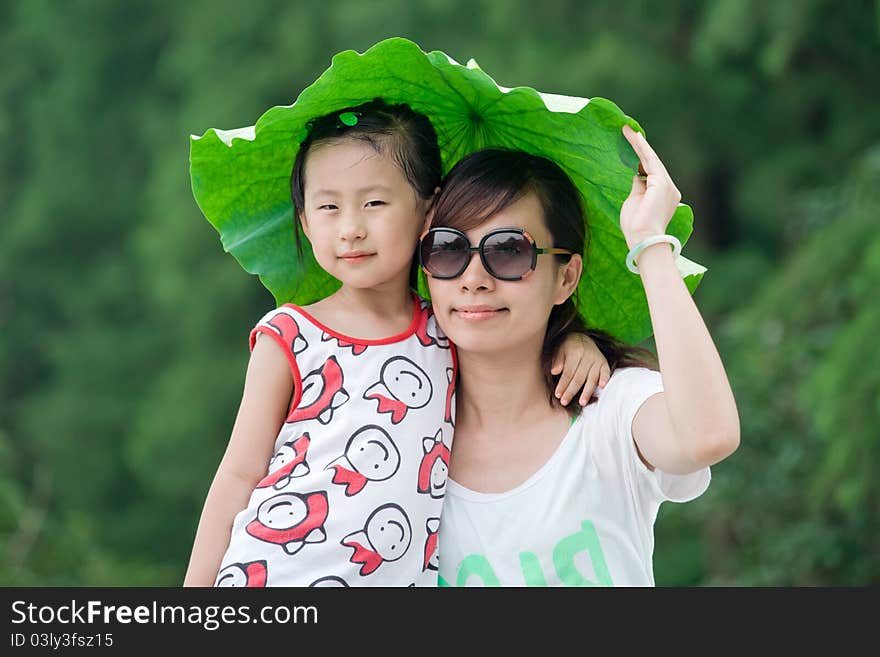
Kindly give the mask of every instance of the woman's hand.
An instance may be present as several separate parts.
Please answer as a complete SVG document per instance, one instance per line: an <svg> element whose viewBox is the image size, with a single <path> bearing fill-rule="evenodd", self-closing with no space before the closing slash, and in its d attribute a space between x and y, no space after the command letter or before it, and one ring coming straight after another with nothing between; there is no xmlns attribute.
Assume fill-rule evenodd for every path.
<svg viewBox="0 0 880 657"><path fill-rule="evenodd" d="M555 354L551 368L551 374L561 374L555 392L556 396L564 407L580 391L579 405L584 406L589 402L597 386L601 388L606 385L610 377L610 369L607 361L592 339L585 335L576 332L568 335Z"/></svg>
<svg viewBox="0 0 880 657"><path fill-rule="evenodd" d="M674 184L662 162L642 134L635 131L629 125L624 125L622 130L625 137L632 146L640 161L639 170L644 172L647 176L634 176L630 194L622 205L620 217L620 226L629 248L633 247L644 239L655 235L664 234L681 198L681 194Z"/></svg>

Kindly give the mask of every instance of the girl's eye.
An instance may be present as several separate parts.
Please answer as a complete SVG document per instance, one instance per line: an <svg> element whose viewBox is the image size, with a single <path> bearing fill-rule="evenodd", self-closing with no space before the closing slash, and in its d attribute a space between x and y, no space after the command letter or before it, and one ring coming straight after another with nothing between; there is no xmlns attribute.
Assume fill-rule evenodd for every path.
<svg viewBox="0 0 880 657"><path fill-rule="evenodd" d="M334 204L323 204L325 205L321 205L317 208L320 210L334 210L338 207Z"/></svg>
<svg viewBox="0 0 880 657"><path fill-rule="evenodd" d="M380 200L373 200L366 203L367 207L375 207L387 204L384 201Z"/></svg>

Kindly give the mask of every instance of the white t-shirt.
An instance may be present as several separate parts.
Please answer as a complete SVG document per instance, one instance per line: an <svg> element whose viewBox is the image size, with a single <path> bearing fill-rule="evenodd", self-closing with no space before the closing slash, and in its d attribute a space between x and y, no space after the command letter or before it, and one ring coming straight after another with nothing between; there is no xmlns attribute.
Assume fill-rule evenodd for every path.
<svg viewBox="0 0 880 657"><path fill-rule="evenodd" d="M646 399L663 390L660 373L643 368L627 368L615 371L596 402L584 408L551 458L527 480L507 493L477 493L448 478L439 539L440 586L653 586L653 524L662 501L687 502L705 492L710 479L709 467L684 476L649 470L639 458L631 433L632 419Z"/></svg>

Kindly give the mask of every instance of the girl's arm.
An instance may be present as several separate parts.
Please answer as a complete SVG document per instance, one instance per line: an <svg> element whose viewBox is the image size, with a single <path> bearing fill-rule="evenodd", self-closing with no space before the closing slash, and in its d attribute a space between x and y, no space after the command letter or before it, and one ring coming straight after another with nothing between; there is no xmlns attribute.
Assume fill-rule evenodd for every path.
<svg viewBox="0 0 880 657"><path fill-rule="evenodd" d="M273 340L257 338L249 361L242 399L229 442L205 500L183 586L212 586L215 582L222 558L229 544L233 521L237 513L245 508L256 485L266 474L274 443L288 410L293 388L293 379L289 365L280 347Z"/></svg>
<svg viewBox="0 0 880 657"><path fill-rule="evenodd" d="M720 357L707 328L677 269L669 244L659 243L646 248L638 257L637 264L646 293L664 388L664 392L651 397L643 404L633 420L632 433L639 451L647 464L673 474L688 473L718 462L737 449L740 439L740 428L737 407ZM635 176L631 193L621 209L621 228L630 248L651 235L663 234L681 197L660 160L642 135L624 125L624 134L639 157L648 180Z"/></svg>

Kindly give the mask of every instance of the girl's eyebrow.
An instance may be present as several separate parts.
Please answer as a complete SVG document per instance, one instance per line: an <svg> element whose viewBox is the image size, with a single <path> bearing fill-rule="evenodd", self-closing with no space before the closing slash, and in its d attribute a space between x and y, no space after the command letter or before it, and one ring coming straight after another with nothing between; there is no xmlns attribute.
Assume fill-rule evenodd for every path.
<svg viewBox="0 0 880 657"><path fill-rule="evenodd" d="M355 190L355 193L362 194L375 191L388 193L391 189L386 186L381 184L376 184L370 185ZM319 189L314 191L314 195L319 196L332 196L340 193L340 190L330 189Z"/></svg>

